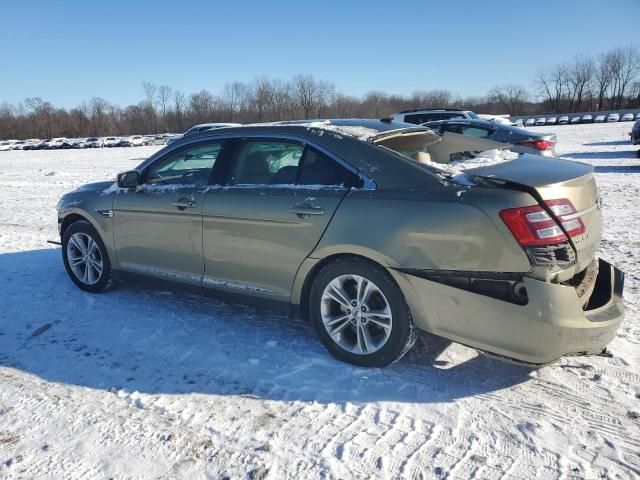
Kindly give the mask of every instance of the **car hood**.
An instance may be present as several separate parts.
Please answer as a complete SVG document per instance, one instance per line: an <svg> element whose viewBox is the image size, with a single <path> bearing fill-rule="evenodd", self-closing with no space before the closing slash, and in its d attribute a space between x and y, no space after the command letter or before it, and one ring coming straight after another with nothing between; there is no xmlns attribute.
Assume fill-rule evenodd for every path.
<svg viewBox="0 0 640 480"><path fill-rule="evenodd" d="M100 192L108 188L115 182L113 181L105 181L86 184L79 187L72 193L81 192Z"/></svg>

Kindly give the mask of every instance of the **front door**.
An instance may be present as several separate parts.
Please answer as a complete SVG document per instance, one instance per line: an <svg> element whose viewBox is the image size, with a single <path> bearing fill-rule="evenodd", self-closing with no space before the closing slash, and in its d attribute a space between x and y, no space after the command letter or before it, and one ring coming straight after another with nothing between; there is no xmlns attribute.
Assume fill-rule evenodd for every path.
<svg viewBox="0 0 640 480"><path fill-rule="evenodd" d="M203 209L204 286L233 291L242 291L279 300L289 301L295 275L302 262L315 248L342 199L348 191L353 174L333 159L300 142L276 139L247 139L237 141L229 168L228 185L208 192Z"/></svg>
<svg viewBox="0 0 640 480"><path fill-rule="evenodd" d="M202 210L210 178L217 160L221 155L223 143L219 141L208 141L184 147L159 158L142 172L142 182L138 187L116 195L114 202L114 238L119 269L194 284L201 284L203 273Z"/></svg>

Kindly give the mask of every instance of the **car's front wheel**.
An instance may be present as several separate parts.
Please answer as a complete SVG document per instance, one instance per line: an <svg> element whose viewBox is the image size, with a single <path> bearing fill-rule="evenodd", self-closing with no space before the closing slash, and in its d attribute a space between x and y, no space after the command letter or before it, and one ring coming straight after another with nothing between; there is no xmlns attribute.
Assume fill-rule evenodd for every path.
<svg viewBox="0 0 640 480"><path fill-rule="evenodd" d="M362 259L352 258L336 260L323 267L314 280L311 288L309 305L311 320L324 346L338 359L358 366L369 367L383 367L399 359L411 348L415 341L416 333L407 304L401 291L389 274L381 267Z"/></svg>
<svg viewBox="0 0 640 480"><path fill-rule="evenodd" d="M63 261L67 272L73 282L83 290L94 293L106 291L113 285L112 272L108 255L104 244L95 228L88 221L76 221L65 230L62 240L62 251Z"/></svg>

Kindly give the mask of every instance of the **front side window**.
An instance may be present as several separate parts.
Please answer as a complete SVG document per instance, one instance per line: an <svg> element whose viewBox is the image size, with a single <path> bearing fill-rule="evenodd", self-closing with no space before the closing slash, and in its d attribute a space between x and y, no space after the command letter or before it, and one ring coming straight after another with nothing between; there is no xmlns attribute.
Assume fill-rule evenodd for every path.
<svg viewBox="0 0 640 480"><path fill-rule="evenodd" d="M304 151L304 145L293 142L270 141L250 141L243 144L237 152L230 181L234 185L268 185L295 184L299 164Z"/></svg>
<svg viewBox="0 0 640 480"><path fill-rule="evenodd" d="M147 171L146 178L146 183L152 185L182 185L203 186L207 184L213 167L222 149L222 144L219 142L191 147L169 155L161 160L151 165Z"/></svg>

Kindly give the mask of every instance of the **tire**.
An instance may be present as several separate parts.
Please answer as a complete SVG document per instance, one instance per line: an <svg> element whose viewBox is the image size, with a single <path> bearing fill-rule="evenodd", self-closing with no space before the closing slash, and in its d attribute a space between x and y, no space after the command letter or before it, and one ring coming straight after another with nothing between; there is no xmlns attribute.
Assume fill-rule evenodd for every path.
<svg viewBox="0 0 640 480"><path fill-rule="evenodd" d="M411 349L416 339L416 332L409 309L401 291L390 275L381 267L363 259L349 258L334 261L323 267L313 280L309 298L309 316L322 343L336 359L361 367L384 367L400 359ZM354 308L346 308L349 304Z"/></svg>
<svg viewBox="0 0 640 480"><path fill-rule="evenodd" d="M93 293L105 292L114 286L113 273L107 251L99 234L91 224L84 220L79 220L70 225L63 234L62 241L62 255L65 268L72 281L82 290ZM80 257L88 259L85 261L79 261ZM97 266L102 266L99 275ZM89 252L85 256L83 252Z"/></svg>

